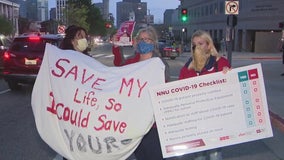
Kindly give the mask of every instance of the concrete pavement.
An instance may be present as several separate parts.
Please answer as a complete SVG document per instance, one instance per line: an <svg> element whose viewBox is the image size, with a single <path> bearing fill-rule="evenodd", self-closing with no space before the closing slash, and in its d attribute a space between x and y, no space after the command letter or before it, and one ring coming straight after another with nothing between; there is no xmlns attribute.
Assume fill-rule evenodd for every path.
<svg viewBox="0 0 284 160"><path fill-rule="evenodd" d="M240 52L232 52L232 60L243 60L250 59L262 61L276 61L277 65L277 69L272 70L265 74L265 81L270 81L265 84L266 86L266 90L268 102L268 106L270 111L270 117L273 130L273 137L253 142L250 142L243 144L238 145L225 149L224 156L224 160L231 160L235 159L248 160L271 160L273 159L284 160L284 114L284 102L283 98L284 92L284 76L281 76L281 73L284 73L284 64L282 64L282 52L276 53L262 53ZM239 150L239 156L232 156L235 154L228 150L235 149ZM234 65L234 61L232 61L232 65ZM228 157L225 155L228 154Z"/></svg>

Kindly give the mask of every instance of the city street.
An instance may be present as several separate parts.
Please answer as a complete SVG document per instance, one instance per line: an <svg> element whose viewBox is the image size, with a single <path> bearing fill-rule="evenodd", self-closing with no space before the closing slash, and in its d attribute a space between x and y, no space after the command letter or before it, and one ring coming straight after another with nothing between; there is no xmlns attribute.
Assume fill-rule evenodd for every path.
<svg viewBox="0 0 284 160"><path fill-rule="evenodd" d="M269 109L274 120L272 123L274 137L235 145L222 148L223 160L284 160L284 155L283 151L284 143L284 107L283 109L284 89L284 76L280 76L284 71L284 66L282 63L282 53L259 53L233 52L232 65L234 68L251 64L261 63L263 71L267 98ZM1 103L0 108L0 127L1 125L0 139L1 143L0 148L0 159L7 160L59 160L63 158L59 155L43 142L37 132L31 107L31 98L32 86L26 85L20 91L14 92L10 91L5 81L0 76L0 99ZM113 57L110 44L103 44L94 48L93 47L90 53L93 58L108 66L112 66ZM184 65L191 53L184 53L174 60L166 59L170 66L171 78L172 81L177 80L180 68ZM129 47L125 47L124 50L126 56L133 54L133 48ZM134 160L134 156L128 159L130 160Z"/></svg>

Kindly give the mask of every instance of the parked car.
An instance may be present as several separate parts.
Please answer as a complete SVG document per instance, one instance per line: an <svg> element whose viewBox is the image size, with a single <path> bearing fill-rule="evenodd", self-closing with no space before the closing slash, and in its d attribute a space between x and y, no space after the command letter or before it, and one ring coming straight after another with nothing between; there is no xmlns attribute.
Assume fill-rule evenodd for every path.
<svg viewBox="0 0 284 160"><path fill-rule="evenodd" d="M169 42L164 40L159 40L158 45L159 43L159 52L160 52L162 57L169 57L170 59L174 59L180 55L180 53L179 48L174 46L172 43L173 42Z"/></svg>
<svg viewBox="0 0 284 160"><path fill-rule="evenodd" d="M180 52L178 47L174 47L173 45L167 45L163 48L163 52L161 53L162 57L168 57L173 60L180 55Z"/></svg>
<svg viewBox="0 0 284 160"><path fill-rule="evenodd" d="M40 67L43 57L46 43L49 43L58 46L61 42L63 38L61 35L54 35L50 34L44 35L35 33L37 34L24 34L14 38L9 48L3 55L3 70L1 74L11 90L15 90L20 89L21 85L19 84L32 84L34 83Z"/></svg>

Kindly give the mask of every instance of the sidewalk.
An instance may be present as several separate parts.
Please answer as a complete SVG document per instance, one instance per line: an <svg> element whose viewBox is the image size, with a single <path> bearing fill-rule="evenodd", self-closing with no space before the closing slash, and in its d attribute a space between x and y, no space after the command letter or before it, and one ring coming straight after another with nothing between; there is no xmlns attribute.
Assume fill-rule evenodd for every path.
<svg viewBox="0 0 284 160"><path fill-rule="evenodd" d="M254 59L265 59L270 60L268 59L275 60L282 60L282 52L274 53L261 53L245 52L232 52L232 58L241 59L249 59L247 58Z"/></svg>
<svg viewBox="0 0 284 160"><path fill-rule="evenodd" d="M277 100L275 95L282 95L284 94L284 90L281 90L284 86L283 82L284 78L280 76L281 72L278 73L278 72L274 70L274 73L269 74L269 78L265 78L270 81L270 85L266 87L268 91L269 90L270 97L267 97L269 101L274 103L269 103L270 113L270 117L273 130L273 135L275 135L271 138L261 140L271 151L279 160L283 160L284 158L284 154L283 150L284 146L284 111L283 106L284 102L282 102L281 98ZM271 61L279 61L279 67L283 67L283 71L284 73L284 66L282 63L282 52L276 53L261 53L241 52L233 52L232 55L232 59L239 59L237 60L244 59L249 59ZM264 154L257 154L259 155L255 158L258 159L263 159ZM273 107L277 106L279 108L283 108L281 110L272 108L273 105ZM277 89L273 88L269 88L271 87L271 82ZM268 160L273 159L271 156Z"/></svg>

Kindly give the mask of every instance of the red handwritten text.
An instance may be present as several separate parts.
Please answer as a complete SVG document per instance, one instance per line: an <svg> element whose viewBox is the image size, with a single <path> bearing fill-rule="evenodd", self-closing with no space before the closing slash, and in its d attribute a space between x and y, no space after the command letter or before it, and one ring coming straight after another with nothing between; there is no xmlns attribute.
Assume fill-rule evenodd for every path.
<svg viewBox="0 0 284 160"><path fill-rule="evenodd" d="M126 87L130 87L128 90L128 97L132 95L131 94L133 91L134 82L134 78L132 78L128 81L124 78L123 77L121 86L119 92L121 95L124 88L124 87L128 88ZM147 82L145 82L142 86L140 81L141 80L137 79L137 83L139 91L137 97L140 97L141 95L141 93L144 87L146 86Z"/></svg>
<svg viewBox="0 0 284 160"><path fill-rule="evenodd" d="M51 93L49 94L52 99L52 103L51 106L47 106L47 111L51 112L52 114L57 115L57 117L59 120L68 121L73 125L80 127L86 128L87 127L89 122L90 112L89 112L83 117L84 116L82 108L80 111L78 111L72 110L72 109L67 106L66 106L62 103L57 103L55 102L53 92L49 92Z"/></svg>
<svg viewBox="0 0 284 160"><path fill-rule="evenodd" d="M86 91L84 95L80 95L79 88L77 88L75 92L73 101L76 103L80 104L84 104L88 105L92 107L96 106L97 102L97 98L93 95L95 95L95 92L93 91L87 92Z"/></svg>
<svg viewBox="0 0 284 160"><path fill-rule="evenodd" d="M122 108L122 107L121 103L117 103L116 104L115 99L111 98L107 101L111 104L109 106L105 105L105 108L108 110L112 110L113 109L117 112L119 112Z"/></svg>
<svg viewBox="0 0 284 160"><path fill-rule="evenodd" d="M96 131L105 130L107 131L112 130L115 132L120 131L118 132L123 133L125 130L127 126L127 124L126 123L122 121L108 120L106 115L104 114L103 114L98 117L98 122L99 120L100 124L97 128L96 125L94 128Z"/></svg>
<svg viewBox="0 0 284 160"><path fill-rule="evenodd" d="M97 88L100 84L101 81L106 81L105 79L97 77L97 79L94 74L91 74L87 75L87 70L84 68L82 69L77 66L78 65L70 66L70 60L66 59L58 59L55 65L55 66L57 70L53 69L51 71L52 75L56 76L57 77L69 78L73 78L74 81L77 81L78 79L79 74L83 74L81 76L81 81L80 83L84 85L85 84L89 83L93 89L99 90L103 90L101 88Z"/></svg>

